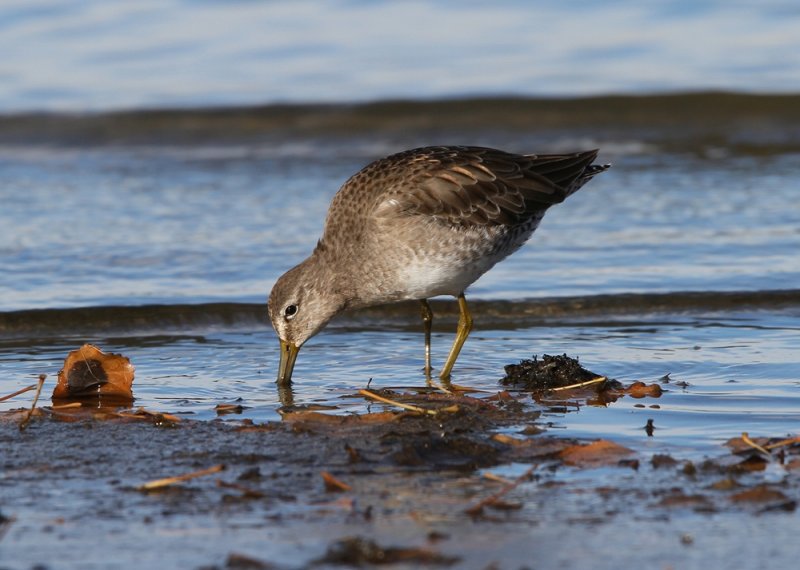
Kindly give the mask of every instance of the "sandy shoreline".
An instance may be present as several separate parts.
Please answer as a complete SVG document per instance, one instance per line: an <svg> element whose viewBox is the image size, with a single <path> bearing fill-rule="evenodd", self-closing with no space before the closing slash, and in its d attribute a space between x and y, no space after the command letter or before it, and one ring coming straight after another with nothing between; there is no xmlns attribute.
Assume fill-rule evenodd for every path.
<svg viewBox="0 0 800 570"><path fill-rule="evenodd" d="M538 414L503 396L481 400L465 397L424 399L425 406L457 410L435 414L389 411L342 417L297 408L280 422L176 421L155 414L138 420L91 413L39 412L25 431L18 430L19 413L5 412L0 423L0 445L3 449L0 512L5 518L5 535L0 543L0 568L94 568L148 566L183 568L301 568L370 566L380 561L397 560L392 567L533 568L579 567L614 568L630 565L655 568L750 567L790 567L796 559L798 473L791 462L798 444L787 445L768 463L751 450L735 456L723 446L717 457L703 463L633 451L608 441L611 451L593 455L597 445L539 433ZM137 490L144 482L224 464L225 470L153 492ZM323 471L350 488L339 492L323 482ZM487 479L485 472L499 473L503 479Z"/></svg>

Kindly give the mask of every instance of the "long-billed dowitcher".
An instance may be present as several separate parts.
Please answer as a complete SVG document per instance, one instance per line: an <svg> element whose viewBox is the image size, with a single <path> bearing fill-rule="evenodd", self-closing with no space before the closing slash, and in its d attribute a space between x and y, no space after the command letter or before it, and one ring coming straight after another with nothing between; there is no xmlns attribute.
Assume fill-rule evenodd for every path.
<svg viewBox="0 0 800 570"><path fill-rule="evenodd" d="M566 154L520 155L482 147L446 146L413 149L375 161L347 180L332 200L325 223L323 235L310 257L278 278L268 299L269 316L281 342L278 384L289 384L299 348L341 311L405 300L418 300L421 304L425 338L425 376L431 375L430 340L433 315L427 299L444 294L457 297L460 314L455 340L439 376L446 381L473 324L463 292L494 265L521 247L533 233L548 208L560 202L610 165L592 165L598 150Z"/></svg>

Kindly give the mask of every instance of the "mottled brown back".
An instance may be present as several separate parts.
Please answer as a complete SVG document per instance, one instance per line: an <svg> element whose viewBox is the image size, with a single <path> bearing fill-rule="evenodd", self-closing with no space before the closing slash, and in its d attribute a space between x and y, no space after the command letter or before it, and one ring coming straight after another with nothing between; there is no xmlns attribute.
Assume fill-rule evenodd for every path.
<svg viewBox="0 0 800 570"><path fill-rule="evenodd" d="M375 217L386 218L420 215L457 227L496 225L514 226L540 214L550 206L561 202L590 178L607 167L590 165L597 155L596 150L570 154L546 155L519 155L482 147L447 146L413 149L373 162L348 180L335 197L328 218L342 217L338 212L349 209L351 219ZM359 229L354 225L350 230L357 234Z"/></svg>

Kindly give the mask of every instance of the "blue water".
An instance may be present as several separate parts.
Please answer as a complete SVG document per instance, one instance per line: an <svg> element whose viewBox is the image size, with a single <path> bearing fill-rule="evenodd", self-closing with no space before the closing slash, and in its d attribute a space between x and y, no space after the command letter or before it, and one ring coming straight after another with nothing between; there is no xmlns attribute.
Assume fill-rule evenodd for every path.
<svg viewBox="0 0 800 570"><path fill-rule="evenodd" d="M0 113L27 110L72 110L255 104L283 101L357 101L388 98L423 98L483 94L568 95L710 89L800 91L800 9L794 0L727 1L723 0L591 1L576 5L553 0L486 2L463 1L399 2L377 1L211 2L187 0L106 2L102 0L5 0L0 7L0 53L8 54L0 64Z"/></svg>
<svg viewBox="0 0 800 570"><path fill-rule="evenodd" d="M2 210L0 214L0 310L101 305L217 301L263 301L275 278L310 252L319 236L329 200L346 178L376 156L360 149L348 154L313 146L309 148L202 148L6 149L0 156ZM800 155L702 160L676 156L665 162L661 152L638 157L615 151L613 144L600 158L615 165L574 197L550 211L529 245L477 281L471 295L498 299L653 291L791 289L800 284L800 222L795 174L800 166ZM393 148L387 143L379 152Z"/></svg>

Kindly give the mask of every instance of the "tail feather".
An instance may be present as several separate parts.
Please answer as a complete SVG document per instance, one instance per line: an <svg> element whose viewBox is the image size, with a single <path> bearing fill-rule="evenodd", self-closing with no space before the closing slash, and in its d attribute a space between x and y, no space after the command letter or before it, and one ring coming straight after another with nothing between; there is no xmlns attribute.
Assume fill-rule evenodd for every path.
<svg viewBox="0 0 800 570"><path fill-rule="evenodd" d="M566 191L566 195L569 196L581 189L587 182L597 175L607 170L613 166L609 163L604 164L591 164L587 166L583 172Z"/></svg>

